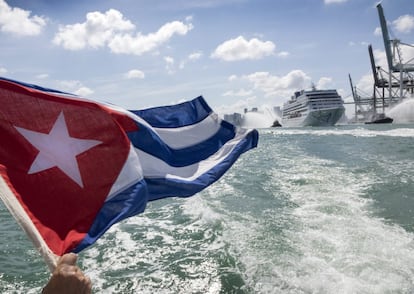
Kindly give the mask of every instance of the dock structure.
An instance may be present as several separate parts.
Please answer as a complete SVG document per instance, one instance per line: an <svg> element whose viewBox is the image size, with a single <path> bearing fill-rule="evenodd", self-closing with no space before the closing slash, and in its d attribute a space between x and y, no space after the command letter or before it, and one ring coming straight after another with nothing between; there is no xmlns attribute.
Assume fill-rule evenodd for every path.
<svg viewBox="0 0 414 294"><path fill-rule="evenodd" d="M373 90L371 94L364 93L353 85L350 74L349 79L355 106L355 122L366 121L371 116L379 112L384 113L387 108L399 103L405 99L414 97L414 57L406 58L403 53L410 49L414 49L413 45L402 42L398 38L391 39L389 35L387 24L381 4L380 2L377 7L385 50L388 66L388 70L376 65L371 44L368 48L374 82L373 86Z"/></svg>
<svg viewBox="0 0 414 294"><path fill-rule="evenodd" d="M403 52L414 48L412 44L405 43L398 39L390 39L386 21L381 3L380 2L377 6L381 27L388 66L388 71L385 71L377 67L377 75L374 74L375 82L377 88L388 89L388 97L390 98L398 97L401 99L405 98L413 94L414 88L414 57L410 57L406 60ZM370 52L372 66L375 66L371 47ZM391 98L391 104L393 102Z"/></svg>

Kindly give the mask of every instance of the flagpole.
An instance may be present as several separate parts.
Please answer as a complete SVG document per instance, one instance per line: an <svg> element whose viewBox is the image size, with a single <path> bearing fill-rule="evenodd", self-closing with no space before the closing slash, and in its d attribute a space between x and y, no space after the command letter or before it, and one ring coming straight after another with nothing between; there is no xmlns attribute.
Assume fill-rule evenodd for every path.
<svg viewBox="0 0 414 294"><path fill-rule="evenodd" d="M49 248L46 244L36 228L14 194L6 183L4 179L0 175L0 198L17 222L26 233L29 238L33 243L36 248L40 253L44 259L50 271L53 272L56 266L59 256L55 255Z"/></svg>

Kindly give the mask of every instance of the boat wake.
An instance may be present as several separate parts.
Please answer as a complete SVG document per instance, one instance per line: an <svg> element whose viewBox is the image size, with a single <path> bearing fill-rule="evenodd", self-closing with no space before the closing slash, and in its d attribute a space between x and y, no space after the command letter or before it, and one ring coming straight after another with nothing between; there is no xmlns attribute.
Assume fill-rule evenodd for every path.
<svg viewBox="0 0 414 294"><path fill-rule="evenodd" d="M398 137L414 137L414 128L398 128L387 130L374 130L366 128L358 127L359 128L347 129L342 129L338 128L332 129L316 129L312 128L288 129L282 128L261 130L260 132L264 134L271 133L282 135L308 135L325 136L336 135L341 136L345 135L357 137L375 137L379 136Z"/></svg>

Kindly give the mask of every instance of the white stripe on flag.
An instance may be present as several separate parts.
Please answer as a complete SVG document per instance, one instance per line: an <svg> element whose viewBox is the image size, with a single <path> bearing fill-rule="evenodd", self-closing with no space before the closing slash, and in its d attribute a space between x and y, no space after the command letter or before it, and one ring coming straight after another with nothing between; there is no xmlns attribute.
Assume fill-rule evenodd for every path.
<svg viewBox="0 0 414 294"><path fill-rule="evenodd" d="M120 192L130 187L134 184L138 183L139 181L143 179L143 173L140 161L134 147L130 143L130 148L129 152L128 157L117 179L113 185L106 199L106 201L117 195Z"/></svg>
<svg viewBox="0 0 414 294"><path fill-rule="evenodd" d="M152 128L169 147L173 148L178 149L195 145L209 138L218 132L217 131L221 128L220 121L216 113L212 113L207 117L203 120L195 124L183 127L173 128Z"/></svg>
<svg viewBox="0 0 414 294"><path fill-rule="evenodd" d="M174 167L169 165L163 161L149 154L137 149L135 149L139 156L145 178L157 178L178 179L188 181L193 181L216 166L221 162L226 159L228 155L232 152L234 148L247 134L246 130L240 129L234 138L230 140L215 153L205 160L197 163L182 167Z"/></svg>

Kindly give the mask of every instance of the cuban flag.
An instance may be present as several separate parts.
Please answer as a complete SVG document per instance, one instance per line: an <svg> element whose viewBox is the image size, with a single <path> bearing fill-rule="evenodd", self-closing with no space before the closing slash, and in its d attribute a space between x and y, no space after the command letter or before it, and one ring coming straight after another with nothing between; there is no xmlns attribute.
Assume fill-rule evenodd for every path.
<svg viewBox="0 0 414 294"><path fill-rule="evenodd" d="M70 94L0 77L0 198L40 251L52 270L58 257L69 252L79 252L93 243L113 224L144 211L147 202L167 197L187 197L195 194L216 181L228 170L241 154L258 145L258 131L237 128L218 117L201 97L181 104L134 111L130 111L114 106L89 100Z"/></svg>

